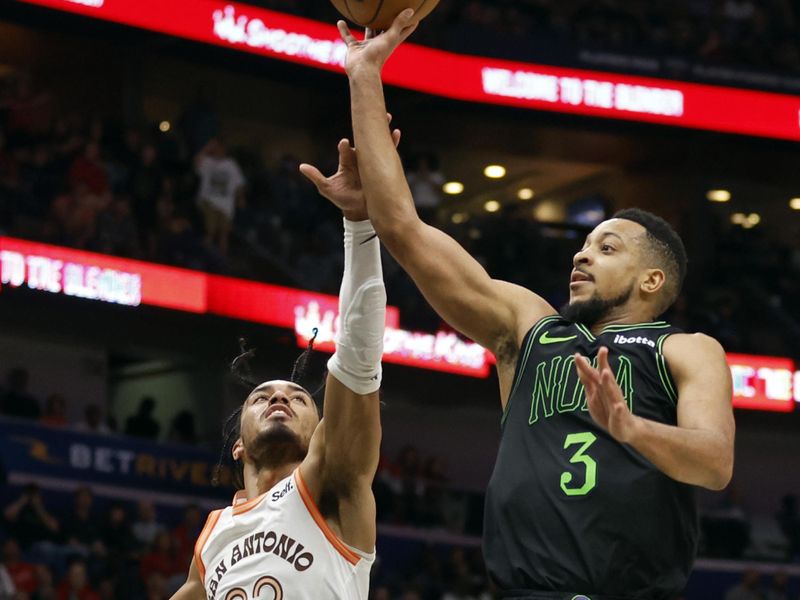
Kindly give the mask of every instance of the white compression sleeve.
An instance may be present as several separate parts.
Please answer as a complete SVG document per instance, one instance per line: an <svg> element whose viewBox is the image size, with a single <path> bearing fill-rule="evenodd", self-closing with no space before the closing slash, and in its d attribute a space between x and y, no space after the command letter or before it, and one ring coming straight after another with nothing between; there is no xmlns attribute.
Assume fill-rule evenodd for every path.
<svg viewBox="0 0 800 600"><path fill-rule="evenodd" d="M344 242L345 252L344 271L339 298L339 327L336 336L336 352L328 362L329 372L348 388L358 394L365 395L377 391L380 387L382 375L381 363L386 313L386 297L380 255L380 246L376 233L369 221L354 222L344 219Z"/></svg>

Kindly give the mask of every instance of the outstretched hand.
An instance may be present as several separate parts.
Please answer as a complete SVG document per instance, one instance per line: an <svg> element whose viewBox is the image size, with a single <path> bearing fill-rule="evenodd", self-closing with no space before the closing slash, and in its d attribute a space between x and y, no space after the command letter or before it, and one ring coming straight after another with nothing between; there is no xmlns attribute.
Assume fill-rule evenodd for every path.
<svg viewBox="0 0 800 600"><path fill-rule="evenodd" d="M320 194L331 202L344 213L345 218L352 221L362 221L368 219L366 200L364 196L359 173L355 148L350 143L350 139L344 138L338 143L339 164L336 172L329 177L325 177L317 167L306 163L300 165L300 172L316 186ZM392 135L396 148L399 144L401 139L401 133L400 129L393 129ZM389 124L391 124L392 116L387 114Z"/></svg>
<svg viewBox="0 0 800 600"><path fill-rule="evenodd" d="M341 20L336 23L343 41L347 44L348 50L345 66L347 72L350 76L361 67L371 68L380 71L395 49L413 33L419 24L411 22L414 14L414 9L406 9L397 16L389 29L380 33L367 28L364 40L359 41L353 35L345 22Z"/></svg>
<svg viewBox="0 0 800 600"><path fill-rule="evenodd" d="M593 368L588 360L579 354L575 354L575 363L579 377L585 388L587 403L590 414L595 422L610 433L616 440L625 443L630 442L634 435L640 418L635 416L630 410L620 387L616 381L608 361L608 348L602 347L598 352L598 369Z"/></svg>

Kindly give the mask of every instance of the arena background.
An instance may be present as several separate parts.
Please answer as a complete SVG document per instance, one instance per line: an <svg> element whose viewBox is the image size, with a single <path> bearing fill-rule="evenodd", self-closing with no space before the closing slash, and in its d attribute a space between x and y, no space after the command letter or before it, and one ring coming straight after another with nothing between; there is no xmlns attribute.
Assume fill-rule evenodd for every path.
<svg viewBox="0 0 800 600"><path fill-rule="evenodd" d="M312 327L321 325L323 344L309 375L309 386L321 381L342 266L340 217L296 172L301 160L333 172L336 142L350 133L348 89L333 47L335 11L325 2L263 1L250 5L183 1L6 0L0 8L0 327L3 566L20 589L8 598L65 598L86 569L89 585L79 598L163 600L184 580L191 547L208 510L227 503L231 488L210 485L219 450L220 424L247 393L226 372L242 335L258 350L255 370L263 379L287 376ZM533 0L510 2L445 1L410 40L414 47L396 61L386 99L403 134L401 153L425 218L457 237L495 276L528 285L559 307L566 299L571 257L592 225L619 209L635 205L660 213L681 231L691 260L684 294L667 318L680 327L715 335L730 353L738 425L734 481L721 494L700 493L703 535L700 556L684 597L688 600L795 600L800 586L800 462L800 376L794 372L800 355L800 189L796 168L800 123L799 5L789 0L691 0L650 2ZM379 506L379 559L371 584L374 599L490 599L479 549L483 494L498 443L500 410L490 356L447 330L389 256L385 257L392 335L384 376L383 457L375 485ZM211 138L220 137L246 177L227 253L205 242L197 207L193 157ZM431 72L432 64L477 68L484 88L459 84L458 70ZM488 164L506 168L502 179L484 176ZM444 194L444 182L461 182L461 194ZM416 45L447 51L425 54Z"/></svg>

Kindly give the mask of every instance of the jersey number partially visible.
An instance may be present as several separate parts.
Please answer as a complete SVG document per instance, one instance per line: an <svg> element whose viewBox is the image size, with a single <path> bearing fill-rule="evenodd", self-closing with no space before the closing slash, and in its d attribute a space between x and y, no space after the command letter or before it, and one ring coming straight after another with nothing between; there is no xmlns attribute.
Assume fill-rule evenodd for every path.
<svg viewBox="0 0 800 600"><path fill-rule="evenodd" d="M279 582L272 577L267 576L263 576L254 584L252 598L254 600L259 600L261 597L261 592L266 590L270 592L263 600L283 600L283 591ZM236 588L229 591L226 595L224 600L248 600L247 592L242 588Z"/></svg>
<svg viewBox="0 0 800 600"><path fill-rule="evenodd" d="M565 450L572 446L580 444L579 448L572 456L568 462L575 464L582 463L586 469L583 486L577 487L570 487L573 477L572 473L568 472L561 473L560 485L563 492L568 496L583 496L589 493L596 485L597 462L584 452L597 440L596 436L590 432L569 434L566 438L564 444Z"/></svg>

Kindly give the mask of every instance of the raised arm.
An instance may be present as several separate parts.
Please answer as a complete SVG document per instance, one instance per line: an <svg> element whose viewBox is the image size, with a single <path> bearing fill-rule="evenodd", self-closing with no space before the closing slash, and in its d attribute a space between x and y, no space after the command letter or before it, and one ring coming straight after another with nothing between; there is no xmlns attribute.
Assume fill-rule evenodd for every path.
<svg viewBox="0 0 800 600"><path fill-rule="evenodd" d="M404 26L411 18L407 12L397 18L391 29L375 37L369 34L364 42L356 41L343 22L339 23L340 30L349 47L347 65L351 91L352 113L358 169L369 216L382 242L415 282L434 309L455 329L496 353L501 362L509 342L515 351L523 335L534 322L556 311L539 296L518 286L492 279L478 262L448 235L423 223L418 216L391 133L386 124L386 109L381 79L381 67L393 50L414 31L415 26Z"/></svg>
<svg viewBox="0 0 800 600"><path fill-rule="evenodd" d="M336 499L337 511L327 517L337 533L346 544L368 553L374 550L376 539L376 508L371 486L378 465L381 436L379 390L381 379L381 363L386 315L386 293L384 287L378 239L369 221L355 222L345 220L345 266L339 298L339 325L336 337L336 352L328 363L329 375L327 379L323 418L314 435L308 456L301 466L301 474L315 500Z"/></svg>

